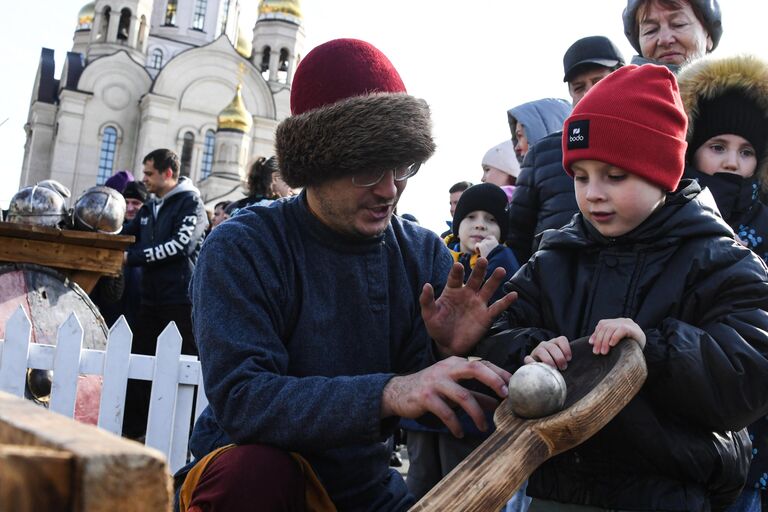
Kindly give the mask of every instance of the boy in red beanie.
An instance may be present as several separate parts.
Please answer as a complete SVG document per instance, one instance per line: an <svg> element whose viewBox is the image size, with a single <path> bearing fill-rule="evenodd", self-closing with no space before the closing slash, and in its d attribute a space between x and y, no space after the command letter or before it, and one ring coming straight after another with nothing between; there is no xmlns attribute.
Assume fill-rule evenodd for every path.
<svg viewBox="0 0 768 512"><path fill-rule="evenodd" d="M497 333L479 343L476 353L512 371L524 363L540 361L564 370L573 356L568 342L588 335L594 351L589 357L601 358L619 343L637 343L643 348L649 377L638 395L601 431L581 445L547 461L530 477L527 494L534 498L529 511L560 510L565 502L575 507L567 510L642 510L697 511L722 510L735 499L744 484L750 456L745 426L768 412L768 276L764 262L734 240L734 233L702 198L700 186L693 180L682 180L687 122L674 76L664 67L648 65L624 67L602 80L579 103L565 123L562 142L565 170L574 178L579 214L564 228L544 232L539 250L505 286L519 297L492 332Z"/></svg>

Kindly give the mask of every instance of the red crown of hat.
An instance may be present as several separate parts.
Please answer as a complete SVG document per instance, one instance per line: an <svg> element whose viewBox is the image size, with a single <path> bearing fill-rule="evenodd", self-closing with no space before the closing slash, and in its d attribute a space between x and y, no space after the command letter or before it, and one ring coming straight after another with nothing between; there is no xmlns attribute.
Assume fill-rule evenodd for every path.
<svg viewBox="0 0 768 512"><path fill-rule="evenodd" d="M562 139L563 165L567 173L573 177L571 165L580 160L595 160L608 163L642 177L668 191L676 190L683 173L686 148L687 117L683 107L675 76L666 67L649 64L639 66L631 65L620 68L599 82L576 106L565 122Z"/></svg>
<svg viewBox="0 0 768 512"><path fill-rule="evenodd" d="M370 43L354 39L337 39L316 47L301 61L293 80L291 92L291 115L278 126L275 145L281 172L286 182L293 187L305 187L365 170L387 170L427 160L434 152L435 146L431 136L431 123L428 105L423 101L408 95L400 75L387 57Z"/></svg>

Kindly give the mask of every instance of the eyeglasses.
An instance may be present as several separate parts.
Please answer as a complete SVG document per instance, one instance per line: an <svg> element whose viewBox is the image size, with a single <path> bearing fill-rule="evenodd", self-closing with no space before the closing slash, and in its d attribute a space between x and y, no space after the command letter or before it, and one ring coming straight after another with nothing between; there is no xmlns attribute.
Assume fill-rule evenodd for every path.
<svg viewBox="0 0 768 512"><path fill-rule="evenodd" d="M379 183L389 171L385 170L379 171L370 171L358 173L352 176L352 182L354 186L362 188L367 187L371 187ZM410 165L392 170L394 181L398 182L402 182L415 175L418 171L421 165L421 161Z"/></svg>

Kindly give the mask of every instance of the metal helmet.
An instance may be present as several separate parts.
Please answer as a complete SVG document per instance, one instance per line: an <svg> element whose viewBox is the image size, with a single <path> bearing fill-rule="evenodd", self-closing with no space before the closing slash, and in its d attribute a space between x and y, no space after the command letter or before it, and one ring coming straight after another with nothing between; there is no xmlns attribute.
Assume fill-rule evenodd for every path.
<svg viewBox="0 0 768 512"><path fill-rule="evenodd" d="M80 230L93 231L110 234L116 234L121 231L126 210L126 203L124 197L114 189L104 186L95 186L84 192L76 202L74 208L73 217L75 228Z"/></svg>
<svg viewBox="0 0 768 512"><path fill-rule="evenodd" d="M38 185L23 188L16 193L11 200L8 211L7 222L52 227L62 227L67 224L68 214L64 198L58 193L48 188Z"/></svg>

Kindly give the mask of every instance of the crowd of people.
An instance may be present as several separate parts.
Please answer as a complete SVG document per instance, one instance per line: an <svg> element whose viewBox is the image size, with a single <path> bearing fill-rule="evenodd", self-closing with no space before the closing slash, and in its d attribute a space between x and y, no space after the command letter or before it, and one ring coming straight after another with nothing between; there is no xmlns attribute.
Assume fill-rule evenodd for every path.
<svg viewBox="0 0 768 512"><path fill-rule="evenodd" d="M258 510L407 510L487 438L512 373L526 363L542 362L564 371L572 357L570 342L588 336L594 357L604 357L620 342L640 345L649 373L640 393L594 438L543 463L505 507L507 511L709 510L768 511L768 211L763 203L768 189L768 64L750 55L720 58L713 54L723 33L718 0L628 0L623 16L624 32L638 54L628 64L615 43L600 35L585 36L563 50L563 80L571 100L544 98L507 109L510 137L487 150L476 173L449 188L449 229L439 236L396 213L398 198L435 150L428 101L410 96L394 64L372 44L356 39L336 39L316 47L301 60L291 87L291 115L276 128L275 155L257 159L249 170L246 197L205 210L199 191L179 171L178 155L161 148L144 157L142 181L119 172L106 183L126 198L125 233L137 237L125 257L124 289L118 300L92 294L108 322L125 313L135 334L134 352L152 355L160 332L173 320L183 336L183 353L200 355L209 404L196 423L189 443L194 459L175 475L176 509L186 512ZM144 435L149 393L145 383L129 383L124 434L138 440ZM391 467L393 440L404 436L411 466L405 480Z"/></svg>

